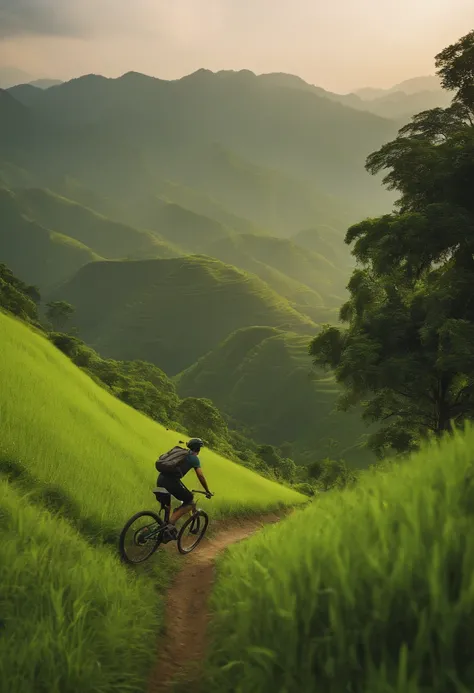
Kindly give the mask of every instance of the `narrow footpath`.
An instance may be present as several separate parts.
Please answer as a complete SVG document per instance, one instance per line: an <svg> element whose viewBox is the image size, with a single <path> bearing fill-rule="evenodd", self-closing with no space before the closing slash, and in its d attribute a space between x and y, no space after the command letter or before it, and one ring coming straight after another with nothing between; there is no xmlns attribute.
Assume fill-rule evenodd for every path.
<svg viewBox="0 0 474 693"><path fill-rule="evenodd" d="M267 524L278 522L282 516L275 513L247 519L224 521L219 524L220 528L212 538L204 538L199 546L191 554L182 557L182 568L176 576L167 594L165 617L166 629L165 636L159 639L156 665L150 677L148 693L171 693L174 683L181 681L191 683L199 680L206 648L206 633L209 620L208 601L215 575L215 559L218 553L227 547L248 537Z"/></svg>

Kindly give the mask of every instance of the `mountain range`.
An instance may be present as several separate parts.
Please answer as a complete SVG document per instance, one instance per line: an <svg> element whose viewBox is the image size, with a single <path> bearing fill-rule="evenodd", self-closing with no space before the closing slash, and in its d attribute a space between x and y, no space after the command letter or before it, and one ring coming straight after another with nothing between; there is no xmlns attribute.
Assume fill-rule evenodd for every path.
<svg viewBox="0 0 474 693"><path fill-rule="evenodd" d="M368 112L403 95L408 99L438 96L432 82L398 86L385 94L334 95L291 75L201 70L180 80L166 81L131 72L115 80L91 74L65 83L21 84L0 92L0 258L24 281L37 285L47 300L68 300L74 307L73 325L81 337L105 357L123 360L142 359L155 364L176 379L184 394L210 397L234 420L264 442L276 439L291 443L300 454L314 446L316 436L336 437L340 415L333 412L338 390L333 380L312 377L307 345L322 323L336 321L353 262L343 239L348 226L367 216L390 210L393 198L363 170L366 156L397 133L398 120ZM339 437L347 458L358 459L357 438L364 430L357 416Z"/></svg>

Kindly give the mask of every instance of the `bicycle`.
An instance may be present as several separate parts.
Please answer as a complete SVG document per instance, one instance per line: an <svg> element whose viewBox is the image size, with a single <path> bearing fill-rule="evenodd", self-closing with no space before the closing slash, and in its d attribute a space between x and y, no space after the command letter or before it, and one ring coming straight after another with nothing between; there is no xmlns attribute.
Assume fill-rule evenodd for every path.
<svg viewBox="0 0 474 693"><path fill-rule="evenodd" d="M158 513L151 511L141 511L132 516L127 522L122 530L119 540L119 552L123 561L130 564L139 564L151 557L161 544L170 540L165 534L169 522L171 510L171 501L168 505L158 496L163 493L155 489L153 492L157 501L160 502L161 507ZM194 550L204 537L209 523L209 518L205 511L199 509L193 498L193 510L191 515L182 525L175 540L180 554L187 554ZM126 542L128 533L135 522L148 519L136 529L131 529L132 548L142 549L144 550L136 559L127 547ZM193 543L189 546L184 545L187 530L190 535L195 538ZM207 495L204 491L192 490L193 494Z"/></svg>

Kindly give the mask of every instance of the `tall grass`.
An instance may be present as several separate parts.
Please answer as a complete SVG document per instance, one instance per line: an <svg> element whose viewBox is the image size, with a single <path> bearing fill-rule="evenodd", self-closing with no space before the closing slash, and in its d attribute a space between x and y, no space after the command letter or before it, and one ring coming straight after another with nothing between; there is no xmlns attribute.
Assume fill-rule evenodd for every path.
<svg viewBox="0 0 474 693"><path fill-rule="evenodd" d="M5 693L103 693L110 691L143 691L146 670L155 654L154 640L158 621L157 597L151 580L145 577L137 578L118 567L116 560L105 547L92 547L65 521L29 504L26 496L19 493L5 481L0 480L0 692Z"/></svg>
<svg viewBox="0 0 474 693"><path fill-rule="evenodd" d="M119 565L115 545L120 528L133 512L157 505L150 491L157 481L153 463L158 453L176 444L178 437L107 394L42 337L19 322L0 313L0 693L50 693L128 691L142 691L147 662L154 656L155 646L152 629L161 623L160 603L155 588L163 590L173 565L169 553L159 553L150 562L156 569L145 567L132 572ZM203 468L216 497L206 507L213 518L231 514L257 512L303 501L303 497L211 452L202 451Z"/></svg>
<svg viewBox="0 0 474 693"><path fill-rule="evenodd" d="M410 461L387 472L369 474L356 490L331 493L276 527L269 527L247 542L232 548L219 564L219 575L212 601L214 616L208 679L204 689L210 693L403 693L467 693L474 690L472 635L474 631L474 467L473 463L474 429L439 446L423 450Z"/></svg>

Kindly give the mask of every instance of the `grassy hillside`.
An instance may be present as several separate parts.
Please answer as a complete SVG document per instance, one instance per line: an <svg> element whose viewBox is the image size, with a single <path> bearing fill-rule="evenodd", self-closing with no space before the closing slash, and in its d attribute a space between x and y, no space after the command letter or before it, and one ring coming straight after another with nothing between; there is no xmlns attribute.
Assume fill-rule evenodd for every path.
<svg viewBox="0 0 474 693"><path fill-rule="evenodd" d="M158 553L153 561L159 569L152 575L144 569L132 574L121 567L116 557L115 539L124 522L134 511L156 505L150 492L156 482L153 462L159 452L175 444L178 437L107 394L42 337L21 323L0 313L0 361L2 365L2 387L0 391L0 608L2 619L3 646L0 650L0 692L87 693L122 691L143 692L147 668L155 656L155 629L161 622L161 599L156 590L162 590L170 570L170 558ZM202 454L205 472L216 495L209 507L214 519L229 513L254 512L287 503L300 503L302 497L208 451Z"/></svg>
<svg viewBox="0 0 474 693"><path fill-rule="evenodd" d="M15 274L23 278L26 282L37 285L42 289L54 287L55 285L68 279L80 268L87 263L100 259L91 249L80 242L43 226L25 216L24 209L16 195L5 189L0 189L0 259L10 267Z"/></svg>
<svg viewBox="0 0 474 693"><path fill-rule="evenodd" d="M53 298L67 300L75 306L76 312L73 319L81 336L104 356L126 360L139 358L156 364L170 375L176 374L196 361L236 329L247 326L263 324L299 331L308 335L314 333L315 325L310 319L300 314L258 278L207 257L190 256L183 258L143 261L93 263L81 269L73 279L58 289Z"/></svg>
<svg viewBox="0 0 474 693"><path fill-rule="evenodd" d="M255 439L278 446L284 442L291 442L297 459L303 451L311 451L310 461L328 456L341 456L351 463L366 466L371 459L369 452L356 447L360 437L368 431L357 414L334 412L339 389L333 378L321 373L312 376L307 337L270 328L254 327L237 331L178 377L177 386L180 395L206 397L214 401L217 406L249 429ZM332 440L338 441L339 445L334 450Z"/></svg>
<svg viewBox="0 0 474 693"><path fill-rule="evenodd" d="M149 257L169 257L179 255L179 251L150 233L109 219L73 201L44 189L22 189L16 191L15 196L25 214L46 227L80 241L105 258L114 259L129 257L137 259Z"/></svg>
<svg viewBox="0 0 474 693"><path fill-rule="evenodd" d="M235 547L222 559L213 601L214 620L213 637L209 651L213 671L203 690L219 693L268 693L297 690L303 693L360 693L380 691L387 693L442 693L474 690L474 673L469 638L474 626L474 537L472 530L474 507L473 458L474 430L464 433L417 454L413 459L387 473L371 474L353 491L327 493L305 511Z"/></svg>

